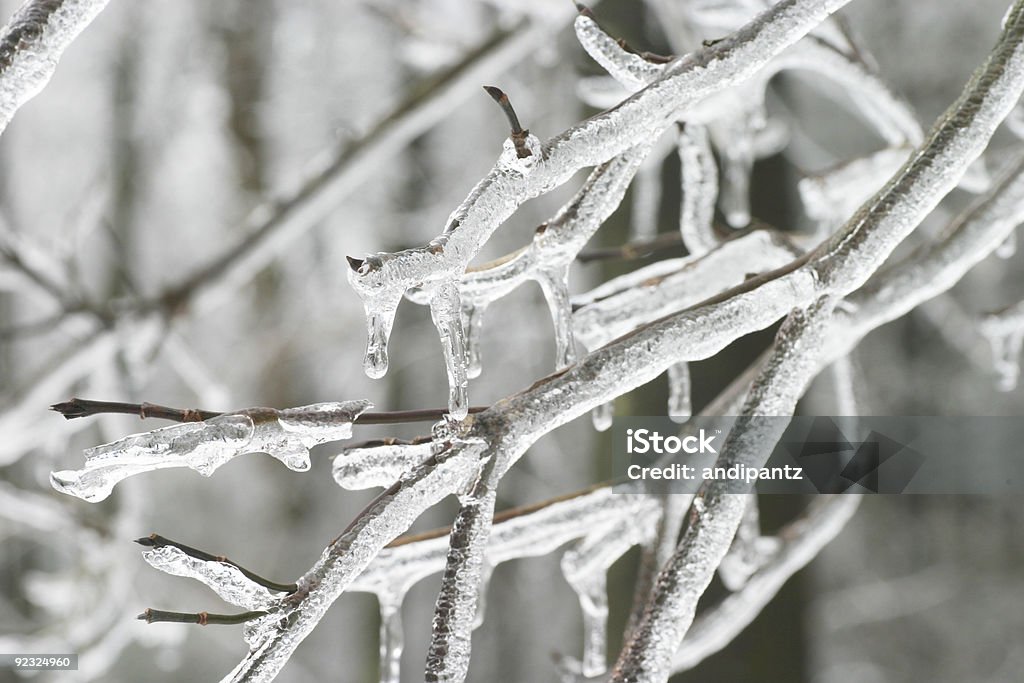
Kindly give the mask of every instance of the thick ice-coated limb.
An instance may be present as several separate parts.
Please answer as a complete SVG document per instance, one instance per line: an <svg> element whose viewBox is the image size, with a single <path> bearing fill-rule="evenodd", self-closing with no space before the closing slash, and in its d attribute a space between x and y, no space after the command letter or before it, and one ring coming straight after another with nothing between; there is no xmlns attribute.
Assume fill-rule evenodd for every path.
<svg viewBox="0 0 1024 683"><path fill-rule="evenodd" d="M27 0L0 31L0 135L4 131L18 109L35 96L46 86L56 69L59 60L72 41L94 20L110 0Z"/></svg>

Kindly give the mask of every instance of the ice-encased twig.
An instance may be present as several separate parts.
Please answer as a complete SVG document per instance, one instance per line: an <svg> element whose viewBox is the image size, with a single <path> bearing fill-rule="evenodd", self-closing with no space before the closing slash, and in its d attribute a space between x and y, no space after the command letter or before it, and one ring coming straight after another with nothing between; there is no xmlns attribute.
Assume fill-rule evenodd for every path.
<svg viewBox="0 0 1024 683"><path fill-rule="evenodd" d="M171 545L166 545L161 547L147 550L142 553L144 559L153 567L172 575L195 579L205 584L225 601L248 610L266 610L276 605L280 597L264 586L246 577L238 567L222 562L205 560L190 556L178 548Z"/></svg>
<svg viewBox="0 0 1024 683"><path fill-rule="evenodd" d="M207 477L231 459L248 453L265 452L295 471L309 470L309 449L316 445L350 437L353 420L373 405L367 401L357 401L323 403L288 409L254 408L223 415L201 422L183 423L129 436L114 442L85 450L86 464L83 469L59 471L51 474L51 484L59 491L93 502L105 499L120 481L136 474L169 467L188 467Z"/></svg>
<svg viewBox="0 0 1024 683"><path fill-rule="evenodd" d="M46 86L56 69L59 60L72 41L94 20L107 4L109 0L27 0L0 31L0 133L2 133L20 107L35 96Z"/></svg>
<svg viewBox="0 0 1024 683"><path fill-rule="evenodd" d="M595 349L643 324L684 309L741 283L754 271L769 271L791 263L798 252L781 238L764 231L755 231L723 243L715 249L702 255L658 262L605 283L597 294L583 295L575 300L577 304L590 300L573 314L573 322L577 337L587 349Z"/></svg>
<svg viewBox="0 0 1024 683"><path fill-rule="evenodd" d="M461 507L450 530L447 557L432 622L432 636L426 658L424 678L427 682L449 681L453 683L464 681L468 672L471 650L471 636L476 623L480 592L484 589L485 556L494 513L497 479L493 474L493 467L489 461L485 466L485 471L471 493L463 498Z"/></svg>
<svg viewBox="0 0 1024 683"><path fill-rule="evenodd" d="M725 597L722 601L697 617L672 660L672 672L677 673L691 668L724 647L752 622L790 577L806 565L841 531L857 509L861 496L856 494L842 494L814 501L801 517L784 528L777 537L780 542L774 554L747 580L742 589Z"/></svg>

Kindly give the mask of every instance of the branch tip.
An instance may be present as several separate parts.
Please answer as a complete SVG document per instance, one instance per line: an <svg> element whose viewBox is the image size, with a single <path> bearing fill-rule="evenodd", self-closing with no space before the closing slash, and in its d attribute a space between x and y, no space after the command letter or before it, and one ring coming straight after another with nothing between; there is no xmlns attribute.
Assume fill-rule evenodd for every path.
<svg viewBox="0 0 1024 683"><path fill-rule="evenodd" d="M88 416L88 412L77 398L73 398L68 401L54 404L48 407L51 410L59 413L67 420Z"/></svg>
<svg viewBox="0 0 1024 683"><path fill-rule="evenodd" d="M365 260L349 256L345 256L346 259L350 267L353 271L358 272L359 270L365 262Z"/></svg>
<svg viewBox="0 0 1024 683"><path fill-rule="evenodd" d="M482 86L489 95L501 108L509 122L513 138L520 137L525 137L526 131L522 127L515 111L507 95L501 89L494 86Z"/></svg>
<svg viewBox="0 0 1024 683"><path fill-rule="evenodd" d="M593 13L591 9L585 5L579 2L573 2L579 14L593 20L595 18Z"/></svg>

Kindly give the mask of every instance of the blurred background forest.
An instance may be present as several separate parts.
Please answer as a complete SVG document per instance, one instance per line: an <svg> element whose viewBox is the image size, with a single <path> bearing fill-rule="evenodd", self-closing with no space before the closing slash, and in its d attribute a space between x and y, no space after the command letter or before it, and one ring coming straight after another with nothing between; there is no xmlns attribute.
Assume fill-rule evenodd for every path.
<svg viewBox="0 0 1024 683"><path fill-rule="evenodd" d="M0 232L37 254L42 270L85 301L104 303L116 325L84 312L54 318L68 304L0 260L0 651L80 652L82 671L39 680L216 681L246 652L239 627L149 626L133 619L144 608L225 611L205 587L148 568L130 540L154 531L288 580L301 574L374 493L340 490L329 473L334 444L316 449L311 472L297 475L266 456L241 457L207 479L182 469L135 477L97 506L51 491L49 471L80 466L82 449L141 429L131 416L67 422L45 408L72 395L223 410L368 398L381 410L441 407L447 394L441 353L425 307L403 306L392 339L390 373L378 382L363 375L364 312L346 280L344 257L426 243L499 154L508 126L479 86L494 83L509 93L525 126L544 139L595 112L577 94L581 77L601 73L575 41L569 2L282 0L115 0L68 50L47 90L23 108L0 140ZM730 647L672 681L805 681L819 683L1019 681L1024 659L1024 515L1019 499L883 496L867 499L849 527ZM988 344L969 325L971 317L1024 298L1020 256L988 259L950 293L868 337L854 356L862 414L1013 415L1024 409L1021 393L996 391ZM926 126L951 102L995 39L1005 0L855 0L845 13L893 88L907 97ZM193 308L185 306L170 329L116 314L122 302L155 296L214 260L261 217L253 208L289 195L315 169L342 153L358 154L383 120L430 92L441 92L432 109L333 188L322 218ZM501 564L490 586L487 619L475 635L471 681L554 681L551 653L578 654L580 609L552 556ZM757 162L752 187L752 216L796 231L808 228L794 188L800 176L881 146L845 108L809 90L802 78L782 76L769 103L801 124L786 152ZM550 373L555 364L549 316L538 288L523 287L492 308L483 332L484 374L470 384L474 405L486 405ZM503 481L498 508L544 500L608 478L611 441L582 419L545 437ZM283 671L281 681L368 681L377 677L377 605L371 594L346 594ZM677 231L679 163L673 153L642 176L592 246L622 245L636 221L652 221L660 233ZM671 52L656 11L638 0L604 0L595 8L603 26L640 49ZM693 366L695 408L707 402L770 341L771 329ZM404 603L406 681L422 670L439 576L419 583ZM571 184L520 209L485 247L484 260L520 247L579 184ZM617 652L637 559L635 550L616 563L611 576L611 652ZM437 78L472 55L517 40L475 78L438 91ZM619 415L662 414L667 392L662 380L617 401ZM575 266L573 287L580 292L637 264L601 261ZM762 500L762 521L770 529L791 518L806 502L778 496ZM358 428L358 438L421 435L430 425ZM451 499L416 522L415 530L447 525L458 508ZM941 226L966 195L956 192L923 229ZM818 410L830 400L816 384L805 402ZM9 17L20 3L1 0L0 13Z"/></svg>

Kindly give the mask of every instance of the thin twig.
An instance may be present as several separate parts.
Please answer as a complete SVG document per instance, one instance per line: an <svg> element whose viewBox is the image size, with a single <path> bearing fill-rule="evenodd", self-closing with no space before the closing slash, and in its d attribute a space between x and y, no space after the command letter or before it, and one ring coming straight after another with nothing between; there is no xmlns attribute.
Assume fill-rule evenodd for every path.
<svg viewBox="0 0 1024 683"><path fill-rule="evenodd" d="M169 420L177 422L196 422L210 419L227 413L197 409L181 409L149 403L123 403L73 398L68 401L51 405L50 409L61 413L67 420L103 414L128 414L137 415L142 419L152 418ZM355 424L396 424L414 422L431 422L439 420L448 412L447 407L398 411L362 413L354 419ZM469 409L469 413L478 413L486 410L487 406L476 406Z"/></svg>
<svg viewBox="0 0 1024 683"><path fill-rule="evenodd" d="M192 623L202 625L237 625L265 616L269 612L263 611L251 611L234 614L217 614L206 612L188 613L158 610L147 608L144 612L138 615L136 619L144 621L148 624L161 622L178 623Z"/></svg>

